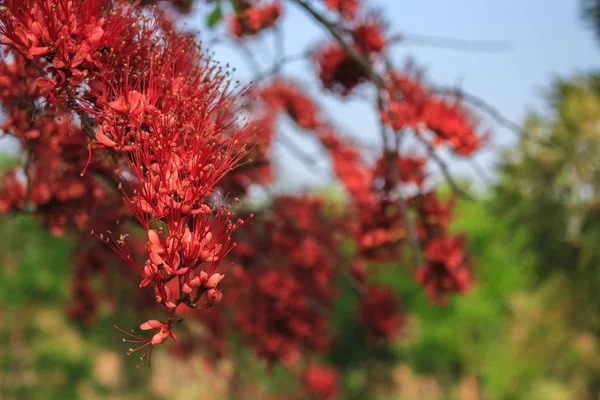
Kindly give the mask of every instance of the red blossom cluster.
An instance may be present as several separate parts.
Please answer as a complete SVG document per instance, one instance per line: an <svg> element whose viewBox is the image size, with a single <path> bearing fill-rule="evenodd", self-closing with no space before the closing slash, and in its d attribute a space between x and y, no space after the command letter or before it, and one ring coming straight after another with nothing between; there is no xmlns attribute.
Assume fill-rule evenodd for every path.
<svg viewBox="0 0 600 400"><path fill-rule="evenodd" d="M99 159L90 168L90 175L80 176L89 159L88 140L71 120L51 109L41 111L36 103L40 93L35 84L36 61L31 61L16 53L12 60L0 63L3 74L0 83L0 97L8 115L1 128L4 132L19 139L22 146L29 150L26 161L20 166L5 172L2 181L4 190L0 191L0 212L34 210L53 235L62 236L67 228L74 226L80 229L88 229L92 220L112 209L117 217L122 210L120 196L111 196L102 181L114 179L113 170L105 160ZM30 72L24 75L19 71Z"/></svg>
<svg viewBox="0 0 600 400"><path fill-rule="evenodd" d="M391 340L405 322L404 317L399 308L399 299L395 292L387 288L375 286L369 286L364 293L361 294L361 302L359 306L359 316L361 321L365 326L370 337L378 339L383 338Z"/></svg>
<svg viewBox="0 0 600 400"><path fill-rule="evenodd" d="M337 42L330 42L316 49L313 56L319 71L319 77L324 88L338 94L345 96L349 95L356 86L371 79L371 72L364 62L360 62L341 45ZM384 33L384 28L379 18L370 15L367 19L354 23L349 29L349 45L359 57L363 57L366 63L378 61L385 49L387 43Z"/></svg>
<svg viewBox="0 0 600 400"><path fill-rule="evenodd" d="M58 1L42 0L29 0L23 1L9 0L4 2L0 17L0 31L2 42L14 51L36 62L38 70L36 82L42 93L54 106L63 110L69 110L75 96L83 94L82 89L87 85L93 86L99 78L107 76L117 63L121 63L125 60L148 55L150 43L143 44L143 37L150 38L157 27L127 2L112 3L107 0L62 0Z"/></svg>
<svg viewBox="0 0 600 400"><path fill-rule="evenodd" d="M308 130L313 130L320 124L318 119L319 111L315 103L298 88L299 87L291 82L280 80L275 80L263 88L258 91L258 95L266 104L271 110L282 110L295 122L298 127Z"/></svg>
<svg viewBox="0 0 600 400"><path fill-rule="evenodd" d="M328 314L334 298L333 280L338 272L339 240L334 231L342 232L337 221L325 219L325 203L317 198L299 198L287 196L280 196L274 200L272 209L265 217L258 216L254 223L245 225L236 235L238 246L235 254L238 264L243 266L241 281L245 282L244 286L237 289L236 322L247 340L259 355L271 362L278 361L291 365L300 357L303 349L310 349L322 352L327 349L330 335L328 331Z"/></svg>
<svg viewBox="0 0 600 400"><path fill-rule="evenodd" d="M391 75L390 101L387 112L383 112L382 119L396 131L409 128L416 130L419 135L429 131L434 134L433 145L447 144L457 153L463 156L469 155L481 147L483 140L478 134L472 117L468 110L455 99L448 100L435 95L425 88L418 78L411 78L407 75L396 73Z"/></svg>
<svg viewBox="0 0 600 400"><path fill-rule="evenodd" d="M281 15L281 4L277 0L270 4L254 4L243 1L238 2L236 13L230 17L230 33L234 36L238 38L245 36L253 36L260 32L273 26Z"/></svg>
<svg viewBox="0 0 600 400"><path fill-rule="evenodd" d="M327 7L331 10L336 11L345 18L351 19L355 17L357 13L360 4L358 0L324 0Z"/></svg>
<svg viewBox="0 0 600 400"><path fill-rule="evenodd" d="M444 203L432 192L426 192L417 196L412 200L419 216L419 233L421 244L424 249L425 264L415 271L415 278L418 283L424 286L426 293L434 303L443 305L447 302L450 294L466 292L473 284L473 271L471 263L464 251L466 241L464 235L450 236L447 229L451 220L452 203L448 204Z"/></svg>

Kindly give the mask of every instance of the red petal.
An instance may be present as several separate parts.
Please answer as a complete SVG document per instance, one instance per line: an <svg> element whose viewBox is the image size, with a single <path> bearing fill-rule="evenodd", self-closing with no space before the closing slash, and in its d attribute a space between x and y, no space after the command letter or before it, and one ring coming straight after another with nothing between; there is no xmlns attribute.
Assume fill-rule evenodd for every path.
<svg viewBox="0 0 600 400"><path fill-rule="evenodd" d="M156 329L161 328L164 324L161 322L157 320L149 320L144 323L140 325L140 329L145 330Z"/></svg>
<svg viewBox="0 0 600 400"><path fill-rule="evenodd" d="M115 142L109 138L104 133L100 132L99 131L96 135L96 140L101 144L107 147L111 147L111 148L116 146L116 142Z"/></svg>
<svg viewBox="0 0 600 400"><path fill-rule="evenodd" d="M50 48L46 46L44 47L33 47L29 49L29 52L30 54L38 56L43 55L48 53Z"/></svg>

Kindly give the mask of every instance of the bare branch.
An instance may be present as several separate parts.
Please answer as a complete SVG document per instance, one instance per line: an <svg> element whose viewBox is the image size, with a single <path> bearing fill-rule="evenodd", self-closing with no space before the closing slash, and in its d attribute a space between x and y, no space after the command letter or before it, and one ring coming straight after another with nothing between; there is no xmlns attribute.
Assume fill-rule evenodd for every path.
<svg viewBox="0 0 600 400"><path fill-rule="evenodd" d="M491 177L487 174L483 168L475 158L470 158L468 161L473 169L478 175L483 182L488 185L494 184L493 183L493 181Z"/></svg>
<svg viewBox="0 0 600 400"><path fill-rule="evenodd" d="M271 69L263 73L257 75L252 81L253 84L256 84L269 77L279 74L284 67L288 64L294 62L301 61L307 59L313 53L309 50L303 52L298 54L285 56L279 59L279 62L274 65Z"/></svg>
<svg viewBox="0 0 600 400"><path fill-rule="evenodd" d="M289 152L298 160L314 172L319 174L323 173L321 169L318 165L318 159L313 156L305 151L293 141L289 138L283 134L282 134L277 136L277 137L280 142L286 149Z"/></svg>
<svg viewBox="0 0 600 400"><path fill-rule="evenodd" d="M437 153L432 145L416 133L415 137L423 144L427 147L429 154L434 160L439 167L447 182L451 188L454 193L467 200L474 201L474 198L461 188L452 176L446 163Z"/></svg>
<svg viewBox="0 0 600 400"><path fill-rule="evenodd" d="M513 46L510 42L502 41L485 41L469 40L454 38L416 34L399 34L391 37L388 41L389 44L401 44L425 46L438 47L460 51L473 52L500 52L512 50Z"/></svg>
<svg viewBox="0 0 600 400"><path fill-rule="evenodd" d="M274 28L274 66L277 70L281 69L280 65L285 57L285 48L284 33L282 28L280 24L276 24Z"/></svg>
<svg viewBox="0 0 600 400"><path fill-rule="evenodd" d="M519 138L524 135L524 129L514 122L505 117L494 107L480 98L461 89L452 88L438 87L435 91L442 94L450 94L471 104L485 112L493 118L498 123L513 132Z"/></svg>

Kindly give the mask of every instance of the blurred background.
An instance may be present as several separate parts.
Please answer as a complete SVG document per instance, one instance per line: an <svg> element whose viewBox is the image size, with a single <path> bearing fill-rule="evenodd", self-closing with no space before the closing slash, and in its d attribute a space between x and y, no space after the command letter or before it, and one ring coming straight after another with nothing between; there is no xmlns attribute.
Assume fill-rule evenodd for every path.
<svg viewBox="0 0 600 400"><path fill-rule="evenodd" d="M396 291L407 314L407 322L390 346L365 341L365 334L352 316L356 298L349 294L338 298L330 322L342 333L326 361L341 371L342 399L496 400L600 400L600 98L600 3L571 1L461 1L457 2L374 0L407 40L397 48L397 63L414 56L438 85L458 86L484 100L495 111L482 114L482 122L491 129L490 143L469 162L444 155L454 174L476 194L477 201L458 200L452 230L469 234L468 248L477 266L477 285L467 294L453 298L444 308L432 305L410 275L400 276L381 269L376 280ZM115 280L110 292L117 302L100 303L94 321L73 320L72 295L73 254L79 242L73 237L55 238L28 215L2 215L0 227L0 399L259 399L293 393L300 383L282 366L270 367L237 342L234 331L222 333L230 348L227 356L211 359L210 352L187 358L163 348L155 349L151 367L136 368L139 359L125 356L125 347L113 325L126 326L139 319L126 306L131 282ZM276 142L277 178L271 191L292 192L307 188L335 199L330 162L324 155L316 161L318 173L307 169ZM379 146L375 113L356 99L345 103L330 97L321 101L328 115L357 141ZM187 29L197 32L216 60L236 66L235 78L247 82L255 73L235 50L220 42L223 28L207 29L204 22L211 9L201 2L184 19ZM284 16L285 46L292 54L300 52L324 34L303 15L292 11ZM285 65L284 74L306 82L306 90L318 93L318 85L302 62ZM305 152L318 155L318 144L283 125L282 131ZM5 169L17 162L13 143L2 139L0 167ZM268 69L268 51L253 42L260 69ZM195 326L202 338L203 325Z"/></svg>

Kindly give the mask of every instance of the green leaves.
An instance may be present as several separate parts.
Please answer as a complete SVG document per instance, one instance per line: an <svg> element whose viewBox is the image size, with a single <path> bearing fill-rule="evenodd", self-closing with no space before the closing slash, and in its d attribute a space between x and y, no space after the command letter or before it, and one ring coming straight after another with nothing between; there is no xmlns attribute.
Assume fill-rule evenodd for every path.
<svg viewBox="0 0 600 400"><path fill-rule="evenodd" d="M217 0L215 7L208 16L207 19L207 25L211 28L213 27L222 19L223 15L221 0Z"/></svg>

